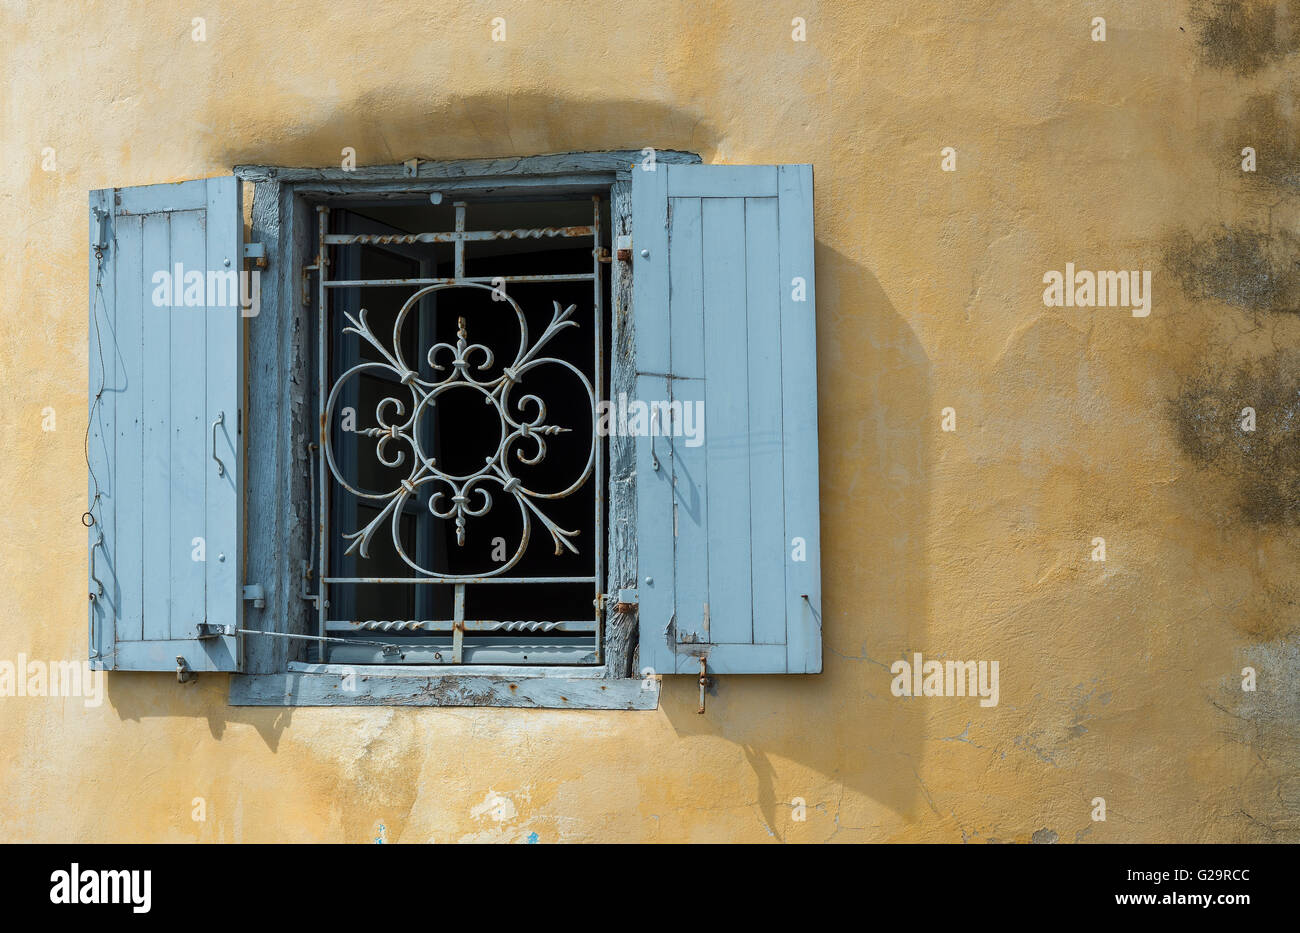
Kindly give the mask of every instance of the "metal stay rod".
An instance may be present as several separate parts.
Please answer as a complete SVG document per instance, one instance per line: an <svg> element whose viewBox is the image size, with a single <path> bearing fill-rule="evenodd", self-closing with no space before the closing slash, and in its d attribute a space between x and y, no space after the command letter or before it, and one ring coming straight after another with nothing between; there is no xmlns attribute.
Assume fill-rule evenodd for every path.
<svg viewBox="0 0 1300 933"><path fill-rule="evenodd" d="M569 273L549 275L481 276L469 277L465 276L448 278L442 277L383 279L337 280L324 283L324 288L367 287L451 284L468 282L489 283L496 281L512 283L581 282L597 279L592 273Z"/></svg>
<svg viewBox="0 0 1300 933"><path fill-rule="evenodd" d="M330 532L328 519L329 497L326 446L329 442L329 426L324 418L327 395L328 343L327 339L328 319L328 257L326 240L331 208L325 205L318 205L318 250L317 261L319 286L317 303L318 325L318 397L320 432L318 458L320 482L319 543L318 565L321 570L316 605L318 613L318 655L322 663L328 663L327 636L328 582L328 543Z"/></svg>
<svg viewBox="0 0 1300 933"><path fill-rule="evenodd" d="M331 637L325 636L270 632L238 628L233 631L242 634L326 642L351 645L361 645L389 649L394 647L394 643L346 638Z"/></svg>
<svg viewBox="0 0 1300 933"><path fill-rule="evenodd" d="M355 577L323 577L321 582L334 583L391 584L437 584L461 586L468 584L527 584L580 583L597 582L596 576L570 576L566 577L488 577L466 578L427 578Z"/></svg>
<svg viewBox="0 0 1300 933"><path fill-rule="evenodd" d="M412 245L422 243L454 243L460 241L486 241L531 238L568 238L589 237L593 235L594 228L590 226L575 226L571 227L472 231L436 232L409 234L329 234L326 238L327 245Z"/></svg>
<svg viewBox="0 0 1300 933"><path fill-rule="evenodd" d="M604 536L604 517L606 490L604 474L604 440L597 431L593 431L593 442L595 446L595 498L594 535L595 616L597 624L596 646L598 663L604 663L603 637L604 607L601 595L606 587L603 581L605 541ZM593 195L593 207L593 271L594 367L594 388L597 407L603 401L604 349L603 322L604 310L601 267L601 230L600 225L602 201L600 195Z"/></svg>

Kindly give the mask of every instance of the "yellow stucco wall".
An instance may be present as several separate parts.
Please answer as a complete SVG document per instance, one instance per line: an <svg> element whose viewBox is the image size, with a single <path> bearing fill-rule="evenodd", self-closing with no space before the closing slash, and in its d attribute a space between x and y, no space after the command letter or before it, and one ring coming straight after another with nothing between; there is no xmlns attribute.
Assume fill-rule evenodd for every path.
<svg viewBox="0 0 1300 933"><path fill-rule="evenodd" d="M109 674L106 700L0 698L0 840L304 841L611 840L962 841L1295 841L1300 838L1298 602L1300 318L1292 232L1300 229L1296 143L1300 8L1245 3L1246 16L1207 19L1185 2L680 2L461 0L47 4L0 2L0 140L0 279L9 286L0 315L0 489L0 659L85 657L85 467L87 190L225 174L233 164L338 165L342 146L355 146L360 164L648 146L698 151L707 162L815 164L825 671L820 677L726 677L700 717L691 678L669 679L658 712L229 708L222 674L182 688L171 674ZM999 660L1001 702L891 696L889 663L910 654ZM1041 276L1070 262L1084 269L1153 269L1153 312L1044 307ZM1231 413L1255 404L1260 447L1243 450ZM1258 146L1259 171L1242 173L1240 149ZM492 17L507 19L507 42L489 41ZM957 148L957 172L940 171L942 147ZM1256 667L1259 690L1241 691L1241 669ZM791 41L792 17L807 19L807 42ZM1107 41L1091 41L1092 17L1106 17ZM952 406L958 430L940 431L940 410ZM191 40L193 16L206 18L206 42ZM1091 820L1092 798L1106 798L1107 821ZM1096 536L1106 538L1107 561L1089 560ZM807 801L807 820L792 820L794 797ZM57 430L41 430L45 408L56 409ZM206 799L206 821L192 819L194 797Z"/></svg>

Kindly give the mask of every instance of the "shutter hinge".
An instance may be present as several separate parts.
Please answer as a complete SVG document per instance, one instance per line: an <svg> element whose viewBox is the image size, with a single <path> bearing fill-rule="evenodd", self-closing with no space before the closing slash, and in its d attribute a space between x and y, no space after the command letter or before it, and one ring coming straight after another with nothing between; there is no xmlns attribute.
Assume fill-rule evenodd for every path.
<svg viewBox="0 0 1300 933"><path fill-rule="evenodd" d="M264 589L260 584L244 585L242 591L242 598L246 601L252 601L254 608L261 609L265 608L266 603Z"/></svg>
<svg viewBox="0 0 1300 933"><path fill-rule="evenodd" d="M93 249L100 252L106 251L109 245L108 236L108 222L110 215L109 211L98 207L94 207L93 211L96 217L98 225L98 230L95 243L93 245Z"/></svg>
<svg viewBox="0 0 1300 933"><path fill-rule="evenodd" d="M618 235L616 241L616 255L618 260L625 262L630 262L632 258L632 235Z"/></svg>
<svg viewBox="0 0 1300 933"><path fill-rule="evenodd" d="M265 269L267 266L267 261L264 243L243 243L243 257L246 262L251 261L254 266L259 269Z"/></svg>
<svg viewBox="0 0 1300 933"><path fill-rule="evenodd" d="M639 601L638 592L636 588L627 588L618 590L618 597L615 606L615 611L621 613L627 613L632 611L637 608Z"/></svg>

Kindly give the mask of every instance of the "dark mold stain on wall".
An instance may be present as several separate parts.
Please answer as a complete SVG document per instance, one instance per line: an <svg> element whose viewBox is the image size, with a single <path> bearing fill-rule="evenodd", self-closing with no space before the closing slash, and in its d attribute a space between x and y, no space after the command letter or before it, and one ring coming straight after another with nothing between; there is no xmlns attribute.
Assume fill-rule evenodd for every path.
<svg viewBox="0 0 1300 933"><path fill-rule="evenodd" d="M1296 106L1300 81L1279 87L1275 94L1258 94L1248 101L1228 134L1231 147L1231 168L1240 173L1245 181L1279 189L1287 196L1300 194L1300 113ZM1256 167L1254 172L1241 171L1241 149L1247 145L1256 151ZM1297 3L1297 16L1300 17L1300 3Z"/></svg>
<svg viewBox="0 0 1300 933"><path fill-rule="evenodd" d="M1224 479L1240 519L1260 527L1300 526L1300 352L1290 348L1230 364L1246 355L1227 344L1208 348L1168 405L1176 444L1191 463ZM1165 274L1178 282L1187 296L1199 302L1222 303L1246 313L1257 327L1266 327L1269 316L1300 314L1300 238L1273 218L1271 206L1261 200L1256 220L1195 232L1182 228L1165 241L1162 262ZM1300 121L1296 120L1300 81L1279 71L1273 88L1252 95L1217 141L1230 147L1232 174L1271 201L1293 199L1300 191ZM1300 0L1191 0L1190 11L1203 63L1246 79L1300 50ZM1255 150L1255 171L1245 171L1242 164L1244 146ZM1255 410L1254 431L1243 428L1246 407ZM1204 310L1217 316L1232 313L1208 304Z"/></svg>
<svg viewBox="0 0 1300 933"><path fill-rule="evenodd" d="M1300 252L1296 238L1284 232L1273 235L1244 226L1223 227L1219 232L1198 239L1184 230L1173 235L1166 244L1163 260L1165 268L1177 279L1191 298L1218 300L1252 312L1300 313L1300 266L1296 263Z"/></svg>
<svg viewBox="0 0 1300 933"><path fill-rule="evenodd" d="M1293 9L1291 3L1265 0L1193 0L1190 12L1192 22L1197 30L1201 58L1212 67L1234 71L1241 75L1251 74L1300 49L1300 10Z"/></svg>
<svg viewBox="0 0 1300 933"><path fill-rule="evenodd" d="M1239 512L1244 520L1259 526L1300 526L1300 352L1280 351L1263 358L1233 366L1213 365L1184 383L1171 405L1177 443L1188 460L1229 480L1235 487ZM1254 431L1243 428L1243 408L1255 409Z"/></svg>

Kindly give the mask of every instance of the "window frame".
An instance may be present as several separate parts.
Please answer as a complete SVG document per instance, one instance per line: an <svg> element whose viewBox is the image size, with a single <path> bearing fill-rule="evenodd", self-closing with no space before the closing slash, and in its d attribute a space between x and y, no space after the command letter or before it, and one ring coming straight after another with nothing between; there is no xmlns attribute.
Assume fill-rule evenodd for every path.
<svg viewBox="0 0 1300 933"><path fill-rule="evenodd" d="M314 631L315 604L306 597L315 587L304 575L313 534L320 534L310 506L314 458L306 446L319 435L310 389L314 379L309 341L315 332L311 301L315 279L305 270L317 262L311 215L317 202L339 203L442 194L444 200L602 194L609 199L611 254L620 237L632 234L631 173L659 163L700 163L699 155L665 150L615 150L505 159L426 161L343 170L236 165L235 176L253 186L250 242L261 244L267 264L261 277L261 313L245 320L246 377L244 386L246 498L244 528L246 627L270 633L271 637L244 636L244 673L231 675L231 705L435 705L610 709L652 709L658 707L658 678L636 676L637 617L633 607L637 576L634 438L609 436L606 475L607 512L601 644L603 664L592 666L465 665L461 666L318 664L302 661L305 641L280 636ZM609 373L605 398L634 393L635 380L631 261L611 255L609 295Z"/></svg>

